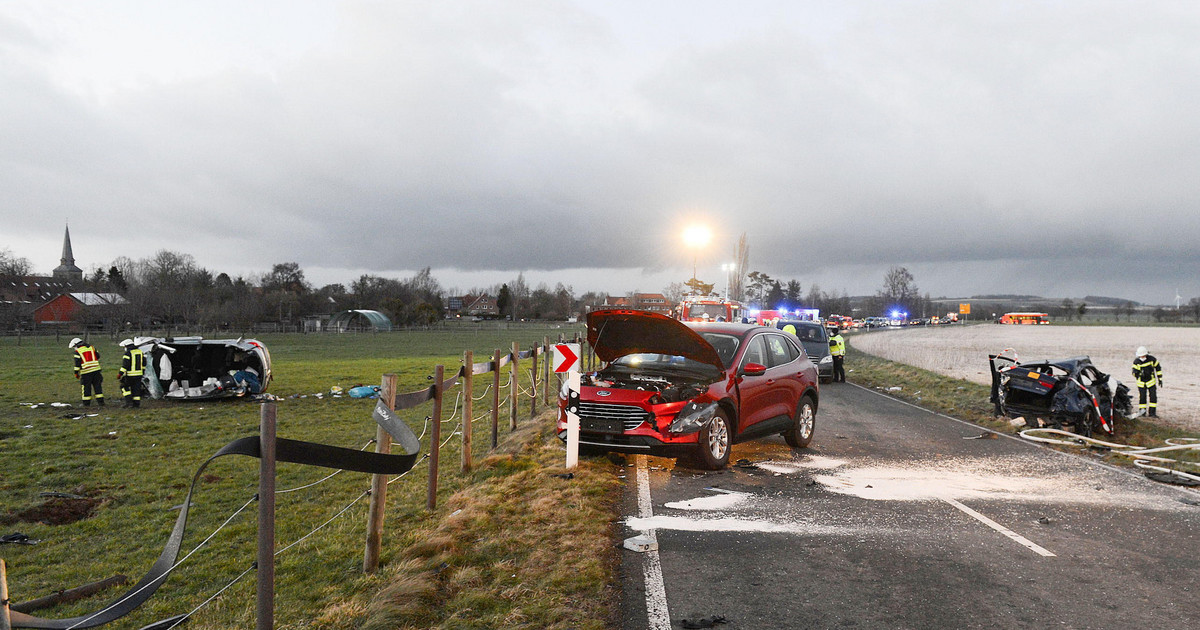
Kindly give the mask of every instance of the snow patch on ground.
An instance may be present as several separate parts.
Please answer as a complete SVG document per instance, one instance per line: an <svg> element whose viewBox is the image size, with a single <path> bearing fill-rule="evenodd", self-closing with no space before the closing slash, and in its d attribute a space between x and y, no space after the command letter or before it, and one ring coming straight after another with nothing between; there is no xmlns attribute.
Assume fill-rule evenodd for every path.
<svg viewBox="0 0 1200 630"><path fill-rule="evenodd" d="M651 529L702 532L751 532L817 535L847 535L862 536L865 531L863 527L841 527L799 522L779 522L760 520L732 518L700 519L677 516L655 516L646 518L631 518L625 521L631 529L643 531Z"/></svg>
<svg viewBox="0 0 1200 630"><path fill-rule="evenodd" d="M681 501L664 503L664 507L672 509L687 510L700 510L715 511L731 509L744 501L751 496L745 493L725 492L714 496L700 497Z"/></svg>
<svg viewBox="0 0 1200 630"><path fill-rule="evenodd" d="M1034 463L1015 458L998 467L994 459L961 458L930 463L914 464L895 463L842 468L831 474L814 475L813 479L830 491L871 500L885 501L958 500L998 500L1040 503L1112 505L1118 507L1164 510L1183 506L1172 502L1164 502L1160 496L1149 496L1066 475L1028 476L1025 471L1039 469Z"/></svg>

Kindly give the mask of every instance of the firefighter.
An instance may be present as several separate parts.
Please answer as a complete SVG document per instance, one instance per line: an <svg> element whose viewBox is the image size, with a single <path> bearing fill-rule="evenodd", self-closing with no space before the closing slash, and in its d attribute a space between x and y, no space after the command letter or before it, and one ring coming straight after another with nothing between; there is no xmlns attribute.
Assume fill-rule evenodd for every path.
<svg viewBox="0 0 1200 630"><path fill-rule="evenodd" d="M845 382L844 360L846 349L845 342L838 328L831 328L829 344L833 362L833 382Z"/></svg>
<svg viewBox="0 0 1200 630"><path fill-rule="evenodd" d="M120 370L118 376L121 382L123 401L122 408L139 408L142 394L142 378L144 373L145 363L144 353L137 347L131 339L125 339L118 344L125 349Z"/></svg>
<svg viewBox="0 0 1200 630"><path fill-rule="evenodd" d="M1157 388L1163 385L1162 367L1154 356L1149 354L1145 346L1136 348L1136 355L1131 369L1139 391L1139 415L1157 416Z"/></svg>
<svg viewBox="0 0 1200 630"><path fill-rule="evenodd" d="M68 347L73 351L74 371L75 378L80 381L82 394L82 404L89 407L93 399L96 400L98 406L104 406L105 402L102 390L102 384L103 378L101 370L99 353L95 347L79 338L73 338L70 342Z"/></svg>

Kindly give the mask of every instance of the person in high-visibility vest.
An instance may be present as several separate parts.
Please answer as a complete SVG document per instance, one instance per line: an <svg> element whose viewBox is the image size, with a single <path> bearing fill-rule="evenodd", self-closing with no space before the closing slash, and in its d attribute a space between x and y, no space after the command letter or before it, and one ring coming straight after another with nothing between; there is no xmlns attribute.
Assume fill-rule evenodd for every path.
<svg viewBox="0 0 1200 630"><path fill-rule="evenodd" d="M1157 416L1157 388L1163 385L1162 367L1154 356L1149 354L1146 347L1142 346L1137 348L1132 370L1139 392L1139 415Z"/></svg>
<svg viewBox="0 0 1200 630"><path fill-rule="evenodd" d="M142 392L142 380L145 368L145 359L144 354L134 343L131 339L125 339L119 343L125 350L122 360L122 364L118 374L122 384L123 408L139 408Z"/></svg>
<svg viewBox="0 0 1200 630"><path fill-rule="evenodd" d="M102 388L103 378L100 363L100 357L97 349L79 338L75 338L70 341L68 348L73 351L74 375L81 385L82 404L89 407L93 399L102 407L105 403Z"/></svg>
<svg viewBox="0 0 1200 630"><path fill-rule="evenodd" d="M829 344L834 366L833 371L833 382L845 382L844 359L846 351L845 341L841 334L839 329L831 327Z"/></svg>

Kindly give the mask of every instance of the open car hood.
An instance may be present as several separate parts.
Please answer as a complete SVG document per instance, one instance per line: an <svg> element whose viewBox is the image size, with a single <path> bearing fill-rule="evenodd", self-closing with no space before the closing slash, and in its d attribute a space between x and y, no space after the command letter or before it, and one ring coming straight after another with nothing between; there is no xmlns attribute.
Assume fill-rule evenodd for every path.
<svg viewBox="0 0 1200 630"><path fill-rule="evenodd" d="M588 343L599 358L607 363L623 356L639 353L655 353L683 357L714 366L721 370L726 369L716 350L703 337L680 321L658 313L624 309L594 311L587 315Z"/></svg>

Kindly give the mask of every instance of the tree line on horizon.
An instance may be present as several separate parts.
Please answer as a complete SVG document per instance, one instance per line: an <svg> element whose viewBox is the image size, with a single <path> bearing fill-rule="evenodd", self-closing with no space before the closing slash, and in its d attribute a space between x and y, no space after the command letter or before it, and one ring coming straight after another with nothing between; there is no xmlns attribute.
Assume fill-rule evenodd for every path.
<svg viewBox="0 0 1200 630"><path fill-rule="evenodd" d="M552 287L544 283L530 288L521 272L512 281L459 293L446 290L427 267L407 278L391 278L365 273L348 285L336 283L313 287L297 262L282 262L258 277L235 277L199 266L192 255L164 249L144 259L117 258L106 269L97 267L85 275L82 290L119 293L129 302L117 314L123 324L140 327L157 326L246 329L264 321L294 326L305 319L354 308L382 311L399 326L426 326L445 318L447 296L495 296L501 317L561 321L606 303L608 293L590 292L577 296L571 286L559 283ZM761 271L749 271L744 278L727 278L729 296L757 309L816 308L823 314L887 315L898 310L917 318L941 314L928 293L921 293L911 272L903 266L890 267L877 293L864 299L824 290L814 282L805 292L797 279L774 278ZM1200 298L1193 298L1180 309L1157 309L1150 315L1158 322L1200 321ZM672 283L662 291L665 298L676 304L688 293L714 293L715 284L693 278L683 283ZM32 267L28 261L0 248L0 278L29 276ZM1089 304L1066 299L1050 313L1067 321L1084 317ZM7 329L29 315L9 308L0 313L0 323ZM1127 300L1112 307L1113 317L1130 319L1137 308ZM639 290L626 293L635 307Z"/></svg>

